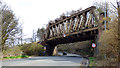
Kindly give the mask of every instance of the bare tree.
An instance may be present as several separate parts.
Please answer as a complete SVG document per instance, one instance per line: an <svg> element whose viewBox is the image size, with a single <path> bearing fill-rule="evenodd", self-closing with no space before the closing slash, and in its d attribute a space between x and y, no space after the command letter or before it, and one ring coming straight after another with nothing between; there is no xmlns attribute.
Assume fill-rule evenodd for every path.
<svg viewBox="0 0 120 68"><path fill-rule="evenodd" d="M5 46L6 40L10 39L8 38L11 37L15 36L16 33L19 33L18 22L18 20L13 13L13 11L8 8L9 7L4 4L0 3L0 5L3 7L0 7L1 13L1 20L2 20L0 25L1 27L1 34L2 32L1 38L2 40L1 41L2 47L4 50Z"/></svg>
<svg viewBox="0 0 120 68"><path fill-rule="evenodd" d="M37 30L37 36L40 41L43 41L44 37L45 29L43 26L42 28Z"/></svg>

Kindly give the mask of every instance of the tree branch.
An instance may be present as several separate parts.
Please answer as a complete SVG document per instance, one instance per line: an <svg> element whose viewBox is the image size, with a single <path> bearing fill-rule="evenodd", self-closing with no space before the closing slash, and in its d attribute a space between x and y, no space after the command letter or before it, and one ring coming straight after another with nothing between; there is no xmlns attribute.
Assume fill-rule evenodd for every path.
<svg viewBox="0 0 120 68"><path fill-rule="evenodd" d="M117 9L117 7L110 2L113 6L113 7Z"/></svg>

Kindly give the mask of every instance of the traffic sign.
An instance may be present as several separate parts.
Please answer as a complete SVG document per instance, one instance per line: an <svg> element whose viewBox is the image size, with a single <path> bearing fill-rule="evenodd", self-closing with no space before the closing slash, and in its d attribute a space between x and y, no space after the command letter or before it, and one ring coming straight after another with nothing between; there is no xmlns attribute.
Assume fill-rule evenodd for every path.
<svg viewBox="0 0 120 68"><path fill-rule="evenodd" d="M94 43L92 43L92 47L95 48L96 46L96 44Z"/></svg>

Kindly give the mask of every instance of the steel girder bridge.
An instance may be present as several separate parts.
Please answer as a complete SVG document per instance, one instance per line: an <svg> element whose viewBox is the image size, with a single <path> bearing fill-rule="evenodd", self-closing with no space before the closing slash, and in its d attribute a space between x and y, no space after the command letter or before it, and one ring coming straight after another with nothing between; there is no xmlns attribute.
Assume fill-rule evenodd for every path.
<svg viewBox="0 0 120 68"><path fill-rule="evenodd" d="M79 11L76 13L75 13L72 15L65 17L64 16L60 19L62 20L56 20L53 22L48 23L48 25L46 29L45 35L44 36L44 40L40 43L45 46L46 46L46 52L50 57L53 53L53 51L56 45L57 46L59 44L63 44L77 42L79 41L94 40L94 43L98 37L98 36L101 32L101 29L99 29L103 27L104 29L103 24L100 23L99 20L100 19L105 16L103 15L105 14L100 13L102 14L98 14L94 13L97 11L95 11L96 7L94 6L92 6L84 10L80 11Z"/></svg>

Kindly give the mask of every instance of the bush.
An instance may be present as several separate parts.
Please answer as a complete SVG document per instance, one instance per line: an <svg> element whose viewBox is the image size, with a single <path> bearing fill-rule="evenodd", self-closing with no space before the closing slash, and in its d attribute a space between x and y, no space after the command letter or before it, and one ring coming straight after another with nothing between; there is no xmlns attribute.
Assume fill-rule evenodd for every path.
<svg viewBox="0 0 120 68"><path fill-rule="evenodd" d="M43 55L44 50L42 45L35 43L32 43L28 44L24 44L21 49L22 49L23 52L23 56L24 55L34 56Z"/></svg>
<svg viewBox="0 0 120 68"><path fill-rule="evenodd" d="M107 54L105 55L109 58L117 58L118 54L117 48L118 46L118 21L116 19L112 21L108 26L109 29L103 32L99 40L99 42L102 44L99 46L100 54L100 55L105 54ZM105 46L105 44L106 44L106 45Z"/></svg>
<svg viewBox="0 0 120 68"><path fill-rule="evenodd" d="M108 24L108 29L106 31L102 32L102 33L99 40L100 44L99 49L98 61L99 59L100 61L99 65L101 62L101 66L103 62L107 64L103 64L103 66L107 65L108 66L114 65L112 64L115 63L119 60L115 60L118 59L118 50L117 49L119 45L118 44L118 20L116 19L112 20L114 21L110 21L112 22ZM101 61L102 60L104 61Z"/></svg>
<svg viewBox="0 0 120 68"><path fill-rule="evenodd" d="M10 47L5 50L3 50L3 57L14 56L22 55L21 47L17 46L13 46L15 47Z"/></svg>

